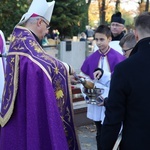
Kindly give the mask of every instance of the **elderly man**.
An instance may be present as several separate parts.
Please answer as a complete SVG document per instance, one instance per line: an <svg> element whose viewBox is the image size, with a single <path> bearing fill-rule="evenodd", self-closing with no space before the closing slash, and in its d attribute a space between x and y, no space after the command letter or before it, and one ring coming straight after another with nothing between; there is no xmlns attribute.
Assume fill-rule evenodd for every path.
<svg viewBox="0 0 150 150"><path fill-rule="evenodd" d="M50 21L55 1L46 3L46 0L33 0L27 13L24 14L18 25L16 25L12 34L12 38L7 59L6 77L0 119L1 128L0 135L0 150L67 150L79 150L73 119L73 115L70 90L70 86L68 67L60 61L55 59L47 54L40 45L41 41L48 32Z"/></svg>
<svg viewBox="0 0 150 150"><path fill-rule="evenodd" d="M119 39L119 42L124 35L124 25L125 21L122 17L121 13L120 12L116 12L118 13L112 15L111 20L111 25L110 26L112 34L112 41L118 41Z"/></svg>
<svg viewBox="0 0 150 150"><path fill-rule="evenodd" d="M122 17L121 13L120 12L116 12L118 13L112 15L111 19L111 23L110 27L112 36L112 41L109 43L110 47L111 47L123 55L122 49L119 44L119 42L124 35L125 34L124 29L124 25L125 21Z"/></svg>

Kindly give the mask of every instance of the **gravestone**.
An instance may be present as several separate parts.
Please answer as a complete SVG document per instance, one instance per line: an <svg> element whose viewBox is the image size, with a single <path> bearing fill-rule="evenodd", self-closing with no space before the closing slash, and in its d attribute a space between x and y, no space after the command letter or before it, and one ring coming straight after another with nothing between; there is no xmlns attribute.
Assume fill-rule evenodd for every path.
<svg viewBox="0 0 150 150"><path fill-rule="evenodd" d="M77 73L81 72L80 71L81 65L82 65L84 60L85 60L86 56L87 43L83 41L84 42L75 41L77 42L73 41L64 41L60 42L59 54L59 58L60 60L65 62L72 66L76 72Z"/></svg>

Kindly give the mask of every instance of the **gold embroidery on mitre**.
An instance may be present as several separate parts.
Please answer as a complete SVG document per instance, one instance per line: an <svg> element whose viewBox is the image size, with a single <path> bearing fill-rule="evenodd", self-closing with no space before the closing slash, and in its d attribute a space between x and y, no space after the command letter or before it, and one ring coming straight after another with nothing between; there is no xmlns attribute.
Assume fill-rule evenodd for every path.
<svg viewBox="0 0 150 150"><path fill-rule="evenodd" d="M64 95L63 91L60 89L56 91L56 98L59 99L63 97Z"/></svg>

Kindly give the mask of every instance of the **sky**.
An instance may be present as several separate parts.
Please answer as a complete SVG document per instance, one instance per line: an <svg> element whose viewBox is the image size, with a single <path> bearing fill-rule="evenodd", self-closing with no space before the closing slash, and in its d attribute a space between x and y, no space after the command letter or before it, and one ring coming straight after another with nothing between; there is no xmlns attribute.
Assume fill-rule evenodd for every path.
<svg viewBox="0 0 150 150"><path fill-rule="evenodd" d="M139 1L137 0L131 0L133 1L129 0L123 0L121 3L121 7L127 11L131 10L136 11L139 5L137 2Z"/></svg>
<svg viewBox="0 0 150 150"><path fill-rule="evenodd" d="M138 6L140 5L138 4L139 0L120 0L121 4L120 2L121 7L127 11L130 10L136 11ZM115 5L115 2L110 2L114 5ZM92 0L93 2L98 0ZM84 0L87 1L89 0ZM109 1L110 1L111 0L109 0Z"/></svg>

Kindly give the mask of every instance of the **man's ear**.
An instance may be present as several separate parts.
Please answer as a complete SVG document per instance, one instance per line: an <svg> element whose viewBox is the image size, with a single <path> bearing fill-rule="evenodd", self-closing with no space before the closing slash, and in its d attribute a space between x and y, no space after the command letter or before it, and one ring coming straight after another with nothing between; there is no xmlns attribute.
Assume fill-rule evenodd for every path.
<svg viewBox="0 0 150 150"><path fill-rule="evenodd" d="M36 23L38 27L40 27L42 23L42 19L40 18L39 18Z"/></svg>
<svg viewBox="0 0 150 150"><path fill-rule="evenodd" d="M108 38L109 42L113 41L112 40L112 37L111 36Z"/></svg>
<svg viewBox="0 0 150 150"><path fill-rule="evenodd" d="M138 31L136 29L133 31L135 36L136 41L139 41Z"/></svg>

